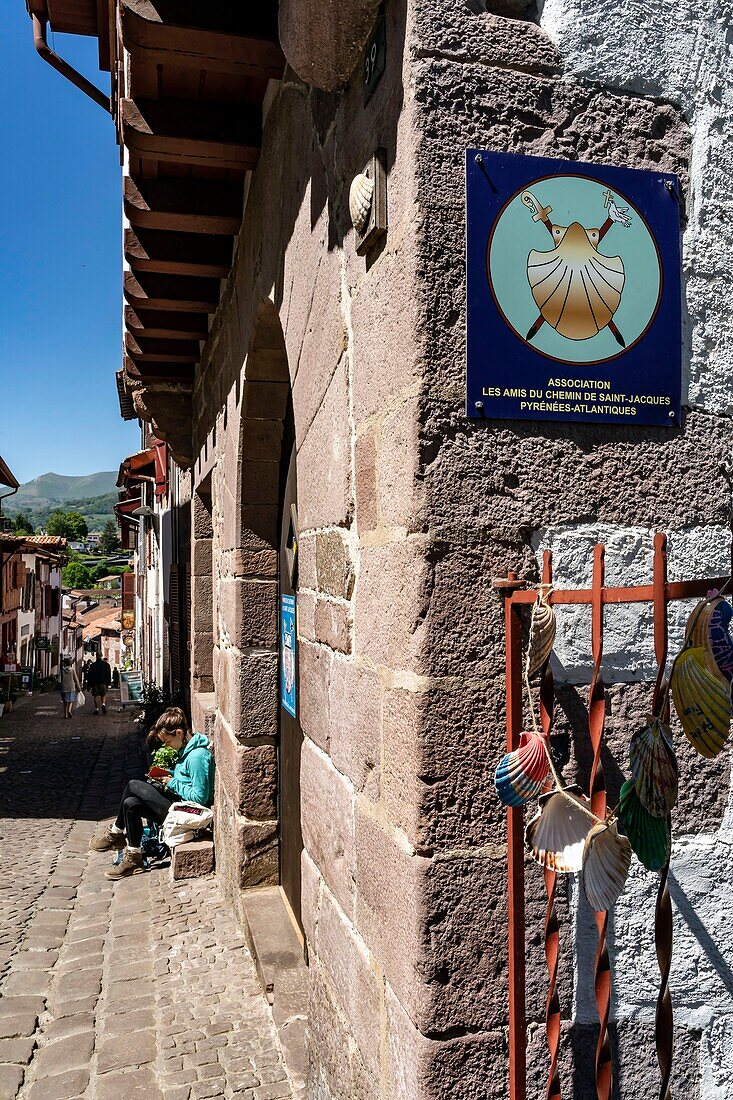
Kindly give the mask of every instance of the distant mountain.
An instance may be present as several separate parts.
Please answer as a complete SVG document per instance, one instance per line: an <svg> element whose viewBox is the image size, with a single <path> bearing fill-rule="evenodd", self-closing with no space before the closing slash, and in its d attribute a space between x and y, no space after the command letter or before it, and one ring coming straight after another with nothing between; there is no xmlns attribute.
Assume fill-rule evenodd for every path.
<svg viewBox="0 0 733 1100"><path fill-rule="evenodd" d="M66 476L50 473L42 475L21 486L16 494L5 498L2 505L4 515L11 517L21 512L28 518L36 529L45 525L52 512L58 509L65 511L79 511L85 518L90 530L100 530L108 519L114 519L113 506L119 498L116 487L117 471L110 471L75 477Z"/></svg>
<svg viewBox="0 0 733 1100"><path fill-rule="evenodd" d="M106 471L75 477L46 473L20 486L19 491L7 500L5 507L8 513L26 510L33 507L56 506L66 506L69 501L96 497L116 491L117 471Z"/></svg>

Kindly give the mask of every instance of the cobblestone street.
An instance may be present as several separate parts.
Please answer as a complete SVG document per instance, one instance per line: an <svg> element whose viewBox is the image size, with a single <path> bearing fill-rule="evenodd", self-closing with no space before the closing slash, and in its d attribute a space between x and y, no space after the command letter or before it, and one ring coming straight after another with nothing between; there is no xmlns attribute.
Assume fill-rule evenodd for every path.
<svg viewBox="0 0 733 1100"><path fill-rule="evenodd" d="M0 721L1 812L0 817L0 1100L71 1100L82 1097L91 1100L203 1100L215 1097L277 1100L291 1096L270 1013L247 948L214 877L173 883L167 866L113 884L103 876L112 856L88 852L88 842L99 820L114 814L124 780L142 774L140 739L127 715L119 715L112 702L107 716L93 717L90 704L69 723L62 720L58 694L46 694L23 700L12 715Z"/></svg>

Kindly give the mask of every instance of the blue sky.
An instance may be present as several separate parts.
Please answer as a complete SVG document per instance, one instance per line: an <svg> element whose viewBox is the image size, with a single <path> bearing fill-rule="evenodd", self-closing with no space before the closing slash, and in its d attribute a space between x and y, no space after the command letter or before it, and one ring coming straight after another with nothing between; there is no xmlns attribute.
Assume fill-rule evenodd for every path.
<svg viewBox="0 0 733 1100"><path fill-rule="evenodd" d="M114 468L138 446L138 422L123 422L119 415L114 374L121 364L121 174L112 118L35 55L31 23L22 0L0 0L0 147L3 151L0 178L0 453L21 482L49 471L72 476ZM58 34L48 41L64 57L107 91L109 77L97 70L96 40Z"/></svg>

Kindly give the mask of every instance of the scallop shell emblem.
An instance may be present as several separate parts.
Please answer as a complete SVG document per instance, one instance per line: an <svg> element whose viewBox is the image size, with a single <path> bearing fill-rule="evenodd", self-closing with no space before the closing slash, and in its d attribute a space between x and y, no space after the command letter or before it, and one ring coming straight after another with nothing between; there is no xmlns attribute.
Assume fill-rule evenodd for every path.
<svg viewBox="0 0 733 1100"><path fill-rule="evenodd" d="M619 819L621 827L637 857L648 870L659 872L669 858L671 846L671 835L666 819L653 817L644 807L638 797L634 781L630 779L625 781L621 789L619 807Z"/></svg>
<svg viewBox="0 0 733 1100"><path fill-rule="evenodd" d="M731 715L730 685L708 669L703 648L688 645L677 658L672 672L671 685L673 701L685 735L698 752L710 760L719 754L729 736Z"/></svg>
<svg viewBox="0 0 733 1100"><path fill-rule="evenodd" d="M533 297L543 319L562 336L574 340L583 340L594 336L609 324L620 304L625 279L624 266L620 256L608 257L598 252L599 229L586 229L576 221L569 226L551 225L554 248L548 251L531 250L527 262L527 274Z"/></svg>
<svg viewBox="0 0 733 1100"><path fill-rule="evenodd" d="M672 744L671 731L661 720L650 716L646 726L632 736L629 752L631 772L639 799L646 810L654 817L666 818L676 803L678 792L678 764Z"/></svg>
<svg viewBox="0 0 733 1100"><path fill-rule="evenodd" d="M375 185L374 180L364 173L359 173L352 181L349 194L349 207L352 224L358 233L363 233L368 224L371 211Z"/></svg>
<svg viewBox="0 0 733 1100"><path fill-rule="evenodd" d="M533 608L532 618L529 642L528 667L528 674L530 678L540 671L548 659L553 648L556 634L556 619L553 609L541 594Z"/></svg>
<svg viewBox="0 0 733 1100"><path fill-rule="evenodd" d="M549 773L549 768L546 741L542 736L532 733L522 733L518 748L504 756L497 768L495 775L495 785L498 795L502 802L509 806L518 806L523 805L541 792Z"/></svg>
<svg viewBox="0 0 733 1100"><path fill-rule="evenodd" d="M582 865L584 847L590 821L588 801L575 788L550 793L541 797L539 813L527 824L526 840L533 858L542 866L559 873L570 873L579 871Z"/></svg>
<svg viewBox="0 0 733 1100"><path fill-rule="evenodd" d="M627 838L619 834L616 823L601 822L595 825L588 834L585 843L583 855L583 886L590 905L595 911L604 912L611 908L623 891L630 867L632 850Z"/></svg>

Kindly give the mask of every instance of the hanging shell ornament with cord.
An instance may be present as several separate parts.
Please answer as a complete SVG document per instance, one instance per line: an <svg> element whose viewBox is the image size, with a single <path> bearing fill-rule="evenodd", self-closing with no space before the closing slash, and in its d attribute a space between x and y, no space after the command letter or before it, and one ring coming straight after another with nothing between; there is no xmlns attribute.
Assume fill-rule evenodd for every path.
<svg viewBox="0 0 733 1100"><path fill-rule="evenodd" d="M550 773L547 742L541 734L523 732L517 749L506 754L497 767L494 780L497 793L502 802L508 806L521 806L540 794Z"/></svg>
<svg viewBox="0 0 733 1100"><path fill-rule="evenodd" d="M588 902L595 911L602 912L609 910L624 890L631 863L632 849L627 838L619 833L615 821L597 823L587 834L583 854L583 885Z"/></svg>
<svg viewBox="0 0 733 1100"><path fill-rule="evenodd" d="M703 647L691 645L689 641L675 661L671 677L671 690L673 701L685 735L694 747L703 756L711 760L720 753L729 736L731 716L730 684L719 675L711 672L706 661L706 654Z"/></svg>
<svg viewBox="0 0 733 1100"><path fill-rule="evenodd" d="M671 730L657 717L649 715L645 726L633 734L629 748L630 768L637 794L644 808L654 817L666 818L676 804L678 793L678 765L672 742Z"/></svg>
<svg viewBox="0 0 733 1100"><path fill-rule="evenodd" d="M532 856L541 866L559 873L574 873L581 869L586 838L591 824L596 820L590 810L590 804L577 785L543 795L539 798L539 811L527 825L526 842Z"/></svg>
<svg viewBox="0 0 733 1100"><path fill-rule="evenodd" d="M586 229L576 220L568 226L557 225L550 220L551 206L543 207L530 190L522 193L521 202L532 211L533 220L544 224L552 239L553 248L545 251L533 249L527 259L527 276L539 315L527 333L526 340L531 341L545 322L566 339L578 341L591 338L607 327L622 348L627 344L612 318L620 306L625 280L624 264L620 256L608 256L597 250L605 235L615 223L629 229L631 221L626 208L619 208L608 189L603 197L608 216L600 227Z"/></svg>
<svg viewBox="0 0 733 1100"><path fill-rule="evenodd" d="M622 785L619 804L619 823L633 850L645 868L651 871L660 871L669 858L671 847L671 836L667 819L652 816L641 803L633 779L628 779Z"/></svg>
<svg viewBox="0 0 733 1100"><path fill-rule="evenodd" d="M367 173L359 173L353 179L349 193L349 209L352 223L357 232L362 234L368 225L374 196L375 182Z"/></svg>
<svg viewBox="0 0 733 1100"><path fill-rule="evenodd" d="M717 668L727 681L733 681L733 640L731 636L731 626L733 622L733 609L726 599L716 597L709 623L710 652Z"/></svg>
<svg viewBox="0 0 733 1100"><path fill-rule="evenodd" d="M693 646L703 648L705 655L706 665L710 671L729 682L733 679L733 641L730 634L731 621L733 617L733 610L728 602L715 591L709 593L707 598L699 602L691 613L686 627L685 638Z"/></svg>
<svg viewBox="0 0 733 1100"><path fill-rule="evenodd" d="M527 674L530 679L542 669L549 657L554 645L557 626L555 614L548 600L549 591L543 586L532 609L527 661Z"/></svg>

